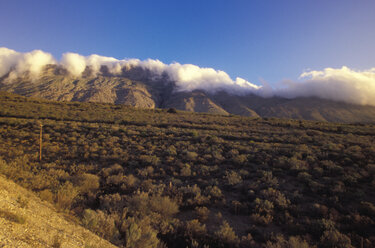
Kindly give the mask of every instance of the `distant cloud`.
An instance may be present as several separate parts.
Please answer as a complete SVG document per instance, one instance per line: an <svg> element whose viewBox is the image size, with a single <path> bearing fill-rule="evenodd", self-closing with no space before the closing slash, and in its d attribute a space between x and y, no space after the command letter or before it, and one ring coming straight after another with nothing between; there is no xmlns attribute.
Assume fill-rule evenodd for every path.
<svg viewBox="0 0 375 248"><path fill-rule="evenodd" d="M236 94L246 94L260 89L261 87L253 84L241 78L236 78L235 81L230 78L228 74L223 71L217 70L210 68L201 68L195 65L174 63L167 65L158 60L147 59L143 61L136 59L122 60L118 60L114 58L95 55L96 54L85 57L75 53L64 53L60 64L64 66L73 76L80 76L88 65L94 74L100 74L101 66L106 66L109 72L115 75L120 75L123 69L128 70L134 67L139 67L151 71L156 76L162 77L165 72L173 82L174 80L179 91L190 91L198 89L214 93L221 90Z"/></svg>
<svg viewBox="0 0 375 248"><path fill-rule="evenodd" d="M32 78L36 78L45 65L50 64L55 64L56 62L52 55L44 52L40 50L34 50L30 52L26 53L20 53L10 49L2 47L0 47L0 78L9 72L10 72L9 78L11 79L16 77L22 74L22 73L29 72Z"/></svg>
<svg viewBox="0 0 375 248"><path fill-rule="evenodd" d="M62 65L73 75L77 77L81 75L84 71L86 67L86 59L84 56L74 53L65 53L64 55L63 53L62 59L60 63Z"/></svg>
<svg viewBox="0 0 375 248"><path fill-rule="evenodd" d="M232 80L226 72L209 68L202 68L195 65L174 63L167 65L157 60L149 60L144 61L134 60L129 63L132 66L139 66L152 72L158 75L166 73L173 82L174 80L179 91L190 91L198 89L207 91L211 93L215 93L218 91L223 90L235 94L245 94L257 91L261 87L253 84L241 78L237 77L236 80Z"/></svg>
<svg viewBox="0 0 375 248"><path fill-rule="evenodd" d="M321 71L313 71L305 72L300 75L300 82L288 81L283 82L284 88L274 89L274 94L280 96L289 98L302 97L311 97L313 96L336 101L342 101L350 103L365 105L371 105L375 106L375 68L368 70L360 71L356 71L344 66L341 69L327 68Z"/></svg>
<svg viewBox="0 0 375 248"><path fill-rule="evenodd" d="M279 96L288 98L303 97L315 97L364 105L366 104L375 106L375 68L363 71L356 71L347 67L343 67L338 69L331 68L327 68L321 71L310 71L302 73L298 81L283 81L281 87L272 87L265 82L260 86L251 83L238 77L234 81L226 72L209 68L203 68L190 64L181 64L177 63L165 64L158 60L149 59L142 61L138 59L132 59L120 60L110 57L106 57L97 55L83 56L76 53L67 53L63 54L61 61L57 62L51 55L40 50L36 50L26 53L20 53L10 49L3 47L0 50L0 78L10 72L7 80L11 80L27 72L31 74L32 79L36 79L45 65L50 64L58 64L66 68L71 75L79 78L88 66L91 72L96 75L100 74L102 66L106 66L108 72L114 75L121 75L123 71L126 71L136 67L142 68L151 72L153 78L160 79L167 75L170 80L174 81L177 87L177 91L190 91L198 89L206 91L210 93L215 93L222 90L232 94L243 95L253 93L264 97Z"/></svg>
<svg viewBox="0 0 375 248"><path fill-rule="evenodd" d="M110 71L114 74L117 74L121 72L121 67L122 61L116 59L111 57L107 57L101 56L95 54L85 57L76 53L65 53L62 57L60 64L64 66L71 74L78 77L84 72L85 68L89 66L92 71L92 73L96 74L100 73L101 66L107 66Z"/></svg>
<svg viewBox="0 0 375 248"><path fill-rule="evenodd" d="M182 65L178 63L174 63L167 66L166 71L170 76L172 80L176 81L178 86L180 90L185 91L191 91L197 89L208 91L211 93L214 93L220 90L228 91L228 92L236 94L244 94L248 93L253 92L261 88L241 78L237 77L235 81L231 79L227 73L223 71L217 70L210 68L201 68L195 65L189 64Z"/></svg>

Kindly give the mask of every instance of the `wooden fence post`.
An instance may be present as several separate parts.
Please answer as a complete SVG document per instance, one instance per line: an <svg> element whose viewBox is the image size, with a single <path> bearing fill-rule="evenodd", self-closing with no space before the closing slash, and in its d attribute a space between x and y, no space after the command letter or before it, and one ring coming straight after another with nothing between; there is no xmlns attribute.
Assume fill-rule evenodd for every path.
<svg viewBox="0 0 375 248"><path fill-rule="evenodd" d="M44 124L40 123L40 149L39 158L40 162L42 159L42 131L43 125Z"/></svg>

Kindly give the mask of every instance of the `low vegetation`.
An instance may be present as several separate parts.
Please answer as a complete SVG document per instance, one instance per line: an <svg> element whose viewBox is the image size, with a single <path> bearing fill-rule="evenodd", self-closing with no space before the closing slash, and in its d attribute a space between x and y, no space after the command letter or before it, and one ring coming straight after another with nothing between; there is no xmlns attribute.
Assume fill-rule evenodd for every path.
<svg viewBox="0 0 375 248"><path fill-rule="evenodd" d="M20 224L24 224L26 221L25 217L24 217L19 214L14 213L10 211L2 209L0 209L0 218L3 218L10 221Z"/></svg>
<svg viewBox="0 0 375 248"><path fill-rule="evenodd" d="M333 247L375 247L375 128L369 124L336 124L325 122L253 118L189 113L172 110L142 110L120 105L92 103L64 103L25 98L5 93L0 93L0 172L17 183L38 193L42 199L53 202L61 210L79 217L82 225L104 238L121 247ZM40 122L43 126L43 160L39 162L39 144Z"/></svg>

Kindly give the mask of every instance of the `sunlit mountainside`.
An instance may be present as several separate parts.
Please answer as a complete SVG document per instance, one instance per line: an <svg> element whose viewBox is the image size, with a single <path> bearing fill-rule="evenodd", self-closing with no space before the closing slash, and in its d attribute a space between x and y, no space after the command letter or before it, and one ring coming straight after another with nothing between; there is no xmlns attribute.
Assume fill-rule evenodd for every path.
<svg viewBox="0 0 375 248"><path fill-rule="evenodd" d="M179 91L175 81L167 76L155 78L150 70L139 67L133 67L123 71L118 75L109 74L107 66L101 66L101 74L94 74L88 66L79 78L71 74L62 66L54 65L47 65L36 79L26 72L10 80L6 74L0 81L0 89L26 96L39 97L51 100L111 103L127 105L142 108L172 108L195 112L204 112L223 115L234 114L253 117L272 117L353 123L358 122L371 123L375 122L375 107L370 105L361 105L324 99L317 97L304 97L288 98L275 96L271 97L264 97L253 93L241 94L235 94L223 90L211 92L206 90L196 89L189 91Z"/></svg>

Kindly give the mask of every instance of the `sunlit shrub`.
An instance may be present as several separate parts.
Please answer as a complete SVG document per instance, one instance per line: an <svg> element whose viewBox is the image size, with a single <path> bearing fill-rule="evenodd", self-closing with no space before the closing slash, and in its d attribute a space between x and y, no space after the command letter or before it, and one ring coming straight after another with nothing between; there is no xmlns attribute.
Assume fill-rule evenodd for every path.
<svg viewBox="0 0 375 248"><path fill-rule="evenodd" d="M65 184L61 186L57 192L56 197L56 203L58 207L62 210L69 210L75 198L78 194L78 190L69 182L65 182Z"/></svg>
<svg viewBox="0 0 375 248"><path fill-rule="evenodd" d="M234 185L238 184L242 182L242 178L241 177L237 172L232 170L233 171L226 172L225 178L228 184L230 185Z"/></svg>
<svg viewBox="0 0 375 248"><path fill-rule="evenodd" d="M216 238L222 242L229 245L231 247L236 247L239 243L239 239L230 225L225 221L224 220L222 224L219 228L215 233Z"/></svg>
<svg viewBox="0 0 375 248"><path fill-rule="evenodd" d="M39 196L42 200L52 203L54 198L54 194L48 189L45 189L39 192Z"/></svg>
<svg viewBox="0 0 375 248"><path fill-rule="evenodd" d="M137 219L132 217L128 217L123 223L121 227L121 231L125 234L125 239L124 246L127 248L152 248L156 247L159 243L157 236L157 232L151 227L149 218Z"/></svg>
<svg viewBox="0 0 375 248"><path fill-rule="evenodd" d="M197 219L194 219L187 222L185 228L185 235L190 238L200 238L206 235L207 230L206 229L206 225L200 223Z"/></svg>
<svg viewBox="0 0 375 248"><path fill-rule="evenodd" d="M114 239L117 234L118 236L118 231L116 228L115 224L115 220L112 216L108 215L103 212L99 210L94 211L94 210L89 209L85 209L83 213L82 220L81 219L83 226L84 226L95 233L104 238L108 240L110 240Z"/></svg>
<svg viewBox="0 0 375 248"><path fill-rule="evenodd" d="M352 244L351 246L351 241L349 237L341 233L337 230L336 229L332 229L324 232L320 240L322 242L320 243L322 247L326 247L349 248L353 248Z"/></svg>
<svg viewBox="0 0 375 248"><path fill-rule="evenodd" d="M282 235L278 235L271 241L267 241L266 246L268 248L308 248L310 247L308 243L304 240L299 237L289 237L289 239L287 241Z"/></svg>

